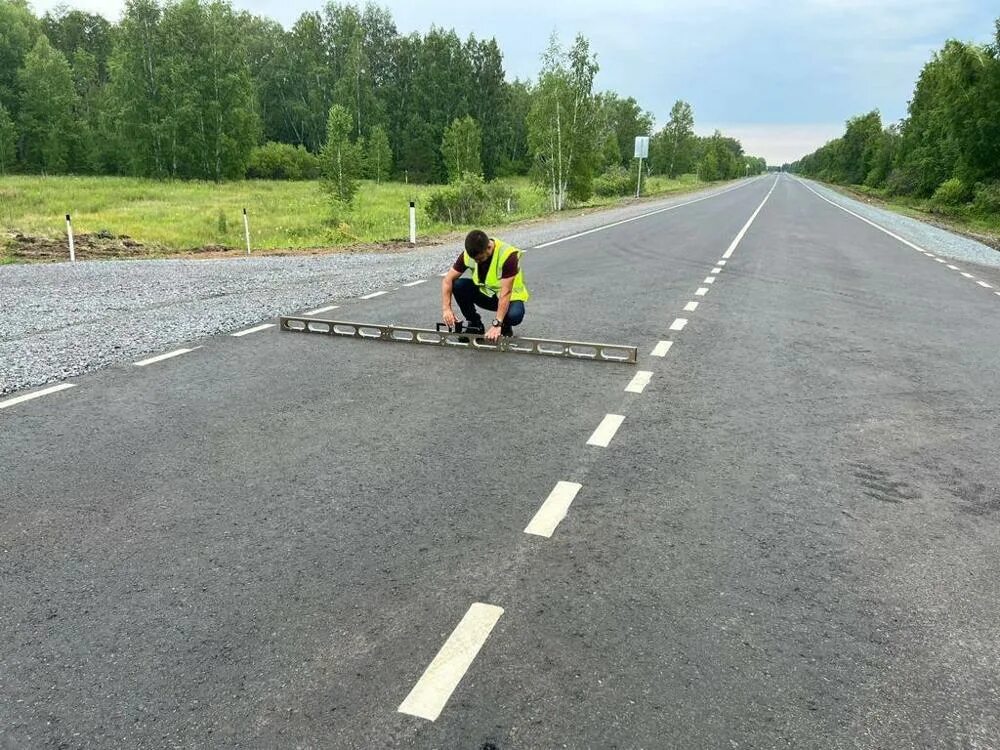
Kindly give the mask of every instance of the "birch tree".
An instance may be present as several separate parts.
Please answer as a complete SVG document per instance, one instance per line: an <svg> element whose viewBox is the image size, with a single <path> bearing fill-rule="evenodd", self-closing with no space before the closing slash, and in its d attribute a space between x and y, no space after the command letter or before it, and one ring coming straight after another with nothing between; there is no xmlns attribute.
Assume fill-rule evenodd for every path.
<svg viewBox="0 0 1000 750"><path fill-rule="evenodd" d="M577 36L572 47L564 52L559 43L557 36L553 34L543 58L543 65L528 122L528 141L536 166L536 176L548 189L553 210L562 210L570 197L581 200L591 195L596 148L597 105L593 91L593 80L599 68L595 56L590 53L589 42L581 35Z"/></svg>

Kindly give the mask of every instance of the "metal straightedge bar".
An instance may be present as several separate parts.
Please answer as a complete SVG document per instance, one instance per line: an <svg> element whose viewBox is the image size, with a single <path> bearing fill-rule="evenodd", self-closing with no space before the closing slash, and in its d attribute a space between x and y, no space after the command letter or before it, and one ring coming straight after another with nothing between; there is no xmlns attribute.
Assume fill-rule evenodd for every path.
<svg viewBox="0 0 1000 750"><path fill-rule="evenodd" d="M520 337L502 337L496 342L489 341L484 335L465 332L439 331L408 326L373 324L328 320L306 317L281 316L279 320L280 332L315 333L354 338L488 351L538 355L605 362L632 364L637 363L637 348L632 346L587 342L561 341Z"/></svg>

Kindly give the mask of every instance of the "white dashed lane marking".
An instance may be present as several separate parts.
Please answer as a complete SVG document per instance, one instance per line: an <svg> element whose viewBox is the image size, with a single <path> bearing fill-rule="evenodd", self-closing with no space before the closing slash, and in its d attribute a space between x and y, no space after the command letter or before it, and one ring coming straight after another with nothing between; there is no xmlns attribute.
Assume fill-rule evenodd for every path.
<svg viewBox="0 0 1000 750"><path fill-rule="evenodd" d="M188 353L200 347L188 348L180 349L140 361L135 362L134 366L142 367L159 362Z"/></svg>
<svg viewBox="0 0 1000 750"><path fill-rule="evenodd" d="M709 290L707 287L699 287L697 291L695 293L696 296L705 296Z"/></svg>
<svg viewBox="0 0 1000 750"><path fill-rule="evenodd" d="M673 322L670 326L669 330L674 331L680 331L684 329L688 322L687 319L677 318Z"/></svg>
<svg viewBox="0 0 1000 750"><path fill-rule="evenodd" d="M647 385L650 383L653 373L650 371L639 371L625 388L625 392L634 393L642 393Z"/></svg>
<svg viewBox="0 0 1000 750"><path fill-rule="evenodd" d="M467 612L398 709L399 712L433 721L437 719L451 695L479 652L504 610L496 606L477 602L472 604Z"/></svg>
<svg viewBox="0 0 1000 750"><path fill-rule="evenodd" d="M694 312L697 308L699 303L695 301L690 301L684 306L684 311L689 312Z"/></svg>
<svg viewBox="0 0 1000 750"><path fill-rule="evenodd" d="M672 345L673 341L659 341L652 351L650 356L665 357Z"/></svg>
<svg viewBox="0 0 1000 750"><path fill-rule="evenodd" d="M305 313L306 316L312 316L338 309L339 305L330 305L328 306L322 307Z"/></svg>
<svg viewBox="0 0 1000 750"><path fill-rule="evenodd" d="M706 277L703 283L708 284L712 284L716 281L714 276L708 276L710 277Z"/></svg>
<svg viewBox="0 0 1000 750"><path fill-rule="evenodd" d="M572 482L560 481L551 492L540 508L525 529L524 533L550 538L559 524L565 517L572 502L581 488L580 484Z"/></svg>
<svg viewBox="0 0 1000 750"><path fill-rule="evenodd" d="M714 267L710 273L714 275L720 274L722 269L718 267Z"/></svg>
<svg viewBox="0 0 1000 750"><path fill-rule="evenodd" d="M405 287L411 287L426 283L426 278L402 284Z"/></svg>
<svg viewBox="0 0 1000 750"><path fill-rule="evenodd" d="M275 324L268 323L270 324L265 324L259 325L255 327L231 334L231 336L236 337L240 337L265 330L271 328L275 326Z"/></svg>
<svg viewBox="0 0 1000 750"><path fill-rule="evenodd" d="M625 419L624 415L607 414L594 432L588 440L587 445L602 447L608 447L615 434Z"/></svg>
<svg viewBox="0 0 1000 750"><path fill-rule="evenodd" d="M358 299L367 300L372 299L389 293L385 291L377 291L363 296Z"/></svg>
<svg viewBox="0 0 1000 750"><path fill-rule="evenodd" d="M946 262L944 259L940 258L935 258L935 261L940 263L945 264Z"/></svg>
<svg viewBox="0 0 1000 750"><path fill-rule="evenodd" d="M719 266L725 266L727 263L727 261L725 260L719 260L716 265Z"/></svg>
<svg viewBox="0 0 1000 750"><path fill-rule="evenodd" d="M64 383L30 393L0 401L0 409L4 409L9 407L47 395L71 388L75 387L75 384Z"/></svg>
<svg viewBox="0 0 1000 750"><path fill-rule="evenodd" d="M981 286L988 289L992 289L993 287L989 283L982 281L977 281L976 283Z"/></svg>
<svg viewBox="0 0 1000 750"><path fill-rule="evenodd" d="M960 270L957 266L950 264L949 263L946 267L951 270L955 270L956 271Z"/></svg>

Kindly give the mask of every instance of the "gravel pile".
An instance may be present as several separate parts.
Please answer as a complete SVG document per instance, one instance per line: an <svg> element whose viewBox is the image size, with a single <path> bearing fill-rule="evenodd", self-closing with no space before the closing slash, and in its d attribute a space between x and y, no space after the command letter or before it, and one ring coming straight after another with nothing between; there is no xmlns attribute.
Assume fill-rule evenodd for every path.
<svg viewBox="0 0 1000 750"><path fill-rule="evenodd" d="M958 235L912 218L853 199L815 182L803 180L820 193L831 200L873 221L931 252L959 260L991 267L1000 268L1000 252L975 240Z"/></svg>
<svg viewBox="0 0 1000 750"><path fill-rule="evenodd" d="M218 260L92 261L88 262L0 266L0 395L66 378L111 365L128 363L204 336L235 331L273 317L372 292L443 272L461 249L458 243L394 254L363 253L300 257L258 257ZM566 219L541 222L504 232L503 238L523 248L691 199L689 195L635 204ZM709 194L730 188L725 186L702 193Z"/></svg>

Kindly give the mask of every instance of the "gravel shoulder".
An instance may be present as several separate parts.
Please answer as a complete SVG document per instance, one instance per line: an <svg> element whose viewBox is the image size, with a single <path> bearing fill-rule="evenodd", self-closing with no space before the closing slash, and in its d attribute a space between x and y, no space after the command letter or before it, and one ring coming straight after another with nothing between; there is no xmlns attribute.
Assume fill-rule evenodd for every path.
<svg viewBox="0 0 1000 750"><path fill-rule="evenodd" d="M77 376L105 367L124 364L204 337L236 331L279 315L349 299L444 272L461 249L460 239L406 252L372 252L214 259L108 260L0 266L0 395ZM734 188L732 183L702 191L527 224L503 230L503 238L523 248ZM436 292L429 297L428 311L437 313Z"/></svg>

